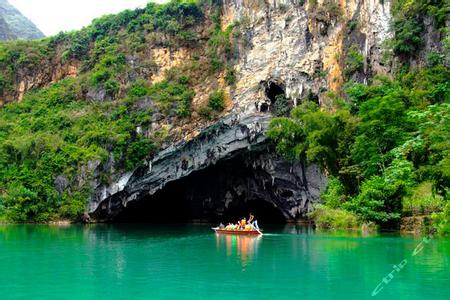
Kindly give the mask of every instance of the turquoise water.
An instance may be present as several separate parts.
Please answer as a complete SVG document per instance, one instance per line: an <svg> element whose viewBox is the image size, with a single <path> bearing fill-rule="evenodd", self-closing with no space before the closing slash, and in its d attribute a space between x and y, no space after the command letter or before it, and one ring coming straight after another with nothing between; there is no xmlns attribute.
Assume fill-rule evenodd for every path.
<svg viewBox="0 0 450 300"><path fill-rule="evenodd" d="M205 225L156 226L152 225L103 225L62 227L38 225L0 225L0 299L242 299L450 299L450 239L433 238L427 243L420 244L421 239L397 234L384 234L364 237L350 234L317 233L305 227L288 226L280 228L266 228L267 234L261 238L229 236L217 236ZM393 271L393 278L385 284L381 280ZM370 296L377 286L382 288L376 296ZM392 268L402 262L403 268Z"/></svg>

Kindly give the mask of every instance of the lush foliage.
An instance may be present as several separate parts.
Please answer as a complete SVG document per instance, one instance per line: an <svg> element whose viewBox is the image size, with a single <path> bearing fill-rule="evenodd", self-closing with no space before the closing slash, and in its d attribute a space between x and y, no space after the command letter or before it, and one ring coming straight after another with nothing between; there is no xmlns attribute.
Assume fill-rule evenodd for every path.
<svg viewBox="0 0 450 300"><path fill-rule="evenodd" d="M81 87L76 80L69 79L60 82L50 87L28 95L22 102L8 105L0 111L0 184L2 188L1 206L9 219L15 221L43 221L57 217L76 218L84 211L84 206L89 188L86 183L91 179L87 172L101 163L113 158L117 160L115 164L117 168L129 169L134 167L145 157L151 154L155 146L151 140L134 132L137 125L145 123L145 118L151 115L151 111L133 109L132 105L134 98L129 98L117 103L92 103L78 100ZM55 187L57 175L66 178L67 182L65 189L58 192ZM67 189L69 185L74 188Z"/></svg>
<svg viewBox="0 0 450 300"><path fill-rule="evenodd" d="M178 78L171 78L149 87L144 81L137 81L130 85L127 95L119 101L94 103L82 100L83 80L67 79L49 87L27 95L22 102L7 105L0 112L0 183L2 187L0 202L3 211L10 220L23 222L28 221L43 221L55 218L77 218L85 209L84 205L89 191L88 183L95 172L103 172L99 178L108 181L109 170L98 168L109 160L113 162L116 169L130 170L142 163L143 158L150 156L159 145L142 133L150 124L153 111L158 111L165 115L175 114L182 118L190 115L190 103L194 93L187 87L188 79L182 76ZM66 186L60 192L56 188L56 178L61 176L67 179ZM145 105L149 96L155 105ZM137 131L137 126L143 129Z"/></svg>
<svg viewBox="0 0 450 300"><path fill-rule="evenodd" d="M435 224L435 226L438 232L442 234L449 235L450 233L450 203L448 200L446 203L443 211L439 213L433 213L432 217Z"/></svg>
<svg viewBox="0 0 450 300"><path fill-rule="evenodd" d="M315 220L316 226L322 229L356 229L361 225L357 217L354 213L341 209L337 209L331 208L327 206L318 204L314 207L314 211L308 215Z"/></svg>
<svg viewBox="0 0 450 300"><path fill-rule="evenodd" d="M357 72L363 71L364 63L364 57L360 52L358 46L359 45L353 44L348 50L345 61L344 75L346 78L350 78L351 76Z"/></svg>
<svg viewBox="0 0 450 300"><path fill-rule="evenodd" d="M125 80L127 73L135 71L125 67L126 63L124 53L132 54L142 52L145 44L150 42L164 46L175 46L193 42L198 38L192 27L199 23L204 17L200 6L197 1L179 0L174 0L162 5L150 2L144 9L127 10L115 15L108 15L94 20L92 24L79 31L60 33L55 36L38 41L19 41L7 43L0 45L0 95L12 90L17 78L17 72L32 74L38 72L44 74L49 74L55 64L70 61L81 62L82 71L93 71L94 75L91 83L106 90L110 97L114 98L119 91L121 82Z"/></svg>
<svg viewBox="0 0 450 300"><path fill-rule="evenodd" d="M275 116L288 116L289 112L290 112L291 108L289 104L289 99L286 98L284 94L280 94L275 97L275 102L273 105L273 109L272 111Z"/></svg>
<svg viewBox="0 0 450 300"><path fill-rule="evenodd" d="M212 16L213 26L211 36L208 42L208 47L207 51L209 56L211 68L213 72L217 72L225 70L225 79L228 85L233 85L235 82L235 74L231 63L236 57L236 43L240 36L239 28L239 24L237 23L230 25L224 30L221 29L220 10L218 7Z"/></svg>
<svg viewBox="0 0 450 300"><path fill-rule="evenodd" d="M276 144L277 151L288 158L317 163L329 174L334 176L330 181L329 186L322 196L326 206L332 209L343 209L355 213L361 221L388 225L397 222L402 214L411 209L402 209L405 203L426 207L428 211L440 211L448 200L448 187L450 183L450 143L448 136L450 129L450 84L450 71L441 64L400 74L394 81L383 78L371 85L349 84L346 88L347 100L336 102L337 111L329 112L319 108L315 103L306 101L292 111L290 117L276 118L272 121L268 135ZM429 191L424 197L423 186L429 186Z"/></svg>
<svg viewBox="0 0 450 300"><path fill-rule="evenodd" d="M209 107L214 110L218 111L222 111L225 107L224 97L224 93L222 90L218 90L213 92L209 95L208 106Z"/></svg>
<svg viewBox="0 0 450 300"><path fill-rule="evenodd" d="M203 18L202 9L196 1L174 1L161 5L149 3L146 8L103 17L81 31L60 34L40 41L20 41L0 45L0 95L15 93L18 74L42 74L48 77L57 58L62 63L75 60L81 64L81 73L78 77L61 80L45 88L36 89L26 94L21 102L11 103L0 109L0 218L17 222L43 222L59 218L79 219L85 210L86 202L92 190L93 182L110 183L112 172L119 173L134 169L155 152L171 135L165 126L152 127L153 116L157 120L170 118L172 125L191 115L191 103L194 96L190 77L183 74L178 70L167 70L164 80L150 86L145 78L153 67L152 62L136 65L129 57L138 57L148 39L159 39L168 42L184 43L196 37L191 27ZM219 110L223 104L223 93L214 99L212 108Z"/></svg>
<svg viewBox="0 0 450 300"><path fill-rule="evenodd" d="M395 54L405 57L410 57L416 55L423 45L422 35L425 29L424 18L427 17L431 17L434 23L435 30L442 30L445 26L445 22L447 18L450 7L450 3L445 0L418 0L414 1L408 0L395 0L393 8L393 21L392 28L394 33L394 37L392 41L392 46Z"/></svg>

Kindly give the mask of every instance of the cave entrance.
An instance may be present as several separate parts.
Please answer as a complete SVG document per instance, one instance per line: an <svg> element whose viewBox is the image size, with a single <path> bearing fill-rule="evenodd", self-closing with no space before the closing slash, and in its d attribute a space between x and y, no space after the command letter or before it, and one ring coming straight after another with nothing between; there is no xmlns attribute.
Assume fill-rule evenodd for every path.
<svg viewBox="0 0 450 300"><path fill-rule="evenodd" d="M285 97L285 92L283 84L273 81L269 81L266 85L265 89L265 93L267 97L270 101L272 105L276 102L277 98L277 97L281 96Z"/></svg>
<svg viewBox="0 0 450 300"><path fill-rule="evenodd" d="M183 196L184 194L184 186L176 183L169 183L166 187L152 196L147 196L135 201L130 202L126 208L114 219L114 222L123 223L185 223L190 221L189 204Z"/></svg>
<svg viewBox="0 0 450 300"><path fill-rule="evenodd" d="M257 219L260 224L274 224L285 223L286 220L282 213L271 203L265 201L265 200L258 199L248 201L242 205L237 206L230 209L225 212L223 216L223 222L235 222L243 217L249 218L248 217L251 212Z"/></svg>
<svg viewBox="0 0 450 300"><path fill-rule="evenodd" d="M271 180L270 176L261 170L256 170L250 166L248 157L239 155L228 160L220 162L205 169L193 173L185 178L169 183L161 190L156 193L131 202L113 221L116 222L167 223L207 222L222 223L234 222L243 217L247 217L251 211L261 224L285 223L286 219L281 211L270 200L275 196L263 185Z"/></svg>

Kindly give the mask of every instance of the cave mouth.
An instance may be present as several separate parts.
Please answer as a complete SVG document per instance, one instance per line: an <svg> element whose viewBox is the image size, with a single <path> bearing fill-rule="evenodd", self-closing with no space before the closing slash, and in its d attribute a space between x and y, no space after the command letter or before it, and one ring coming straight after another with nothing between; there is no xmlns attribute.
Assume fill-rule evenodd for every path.
<svg viewBox="0 0 450 300"><path fill-rule="evenodd" d="M272 105L276 102L277 98L277 97L281 95L285 97L285 94L284 85L280 83L273 81L269 81L265 86L265 93L267 97L270 101Z"/></svg>
<svg viewBox="0 0 450 300"><path fill-rule="evenodd" d="M248 157L240 155L228 160L220 162L205 169L197 171L186 177L176 181L168 183L164 188L153 195L148 195L129 203L112 221L120 223L161 223L165 224L198 222L219 223L235 222L243 217L248 217L250 212L254 214L260 224L275 224L286 223L286 219L282 212L270 200L273 196L270 191L263 186L271 179L263 170L256 170L250 166Z"/></svg>

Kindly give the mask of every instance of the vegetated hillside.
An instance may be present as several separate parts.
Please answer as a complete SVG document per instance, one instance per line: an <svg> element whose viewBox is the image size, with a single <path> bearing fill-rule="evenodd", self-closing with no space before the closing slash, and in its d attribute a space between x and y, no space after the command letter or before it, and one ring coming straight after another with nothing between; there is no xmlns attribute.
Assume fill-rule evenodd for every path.
<svg viewBox="0 0 450 300"><path fill-rule="evenodd" d="M226 108L226 97L221 89L233 80L233 73L228 71L225 82L216 76L227 69L227 59L231 43L229 39L232 29L221 32L219 15L213 7L192 2L174 1L165 5L149 3L146 8L103 17L81 31L66 33L38 41L19 41L0 45L0 95L19 95L20 102L4 106L0 112L0 144L1 212L11 221L43 221L59 218L77 219L84 213L94 177L104 183L111 182L110 174L131 170L141 163L143 158L150 157L159 149L194 132L192 128L217 116ZM39 89L34 89L22 97L25 87L17 84L17 78L35 78L37 86L57 81L53 84ZM207 98L198 98L193 110L195 89L201 89L205 95L211 94L211 102Z"/></svg>
<svg viewBox="0 0 450 300"><path fill-rule="evenodd" d="M363 2L347 0L354 14L349 16L341 1L300 1L296 3L243 3L230 1L174 1L164 5L150 4L145 8L100 18L84 29L37 41L20 41L0 45L0 104L6 104L0 111L0 215L11 222L45 221L63 218L78 220L82 217L93 188L114 182L117 176L135 168L176 141L192 139L204 125L211 124L237 106L244 111L254 109L260 88L257 81L263 79L263 89L278 82L264 76L284 76L285 92L268 96L275 98L271 113L282 117L274 120L268 135L274 142L279 153L290 159L320 164L330 178L329 186L322 196L325 206L319 207L315 216L318 223L333 227L351 226L367 221L395 228L400 216L436 213L434 220L442 232L448 231L449 144L448 139L449 97L448 44L445 28L448 6L445 1L395 1L391 7L391 32L380 57L372 24L384 25L387 14L376 0L382 14L361 25L359 17L376 12L359 13ZM297 41L302 53L289 43L301 34L304 39ZM233 12L242 15L239 21L231 21ZM368 48L365 38L376 46ZM331 39L325 50L321 45ZM280 59L274 64L269 63L275 58Z"/></svg>
<svg viewBox="0 0 450 300"><path fill-rule="evenodd" d="M5 41L9 40L22 39L26 40L43 38L44 34L27 18L24 16L6 0L0 0L0 41Z"/></svg>

